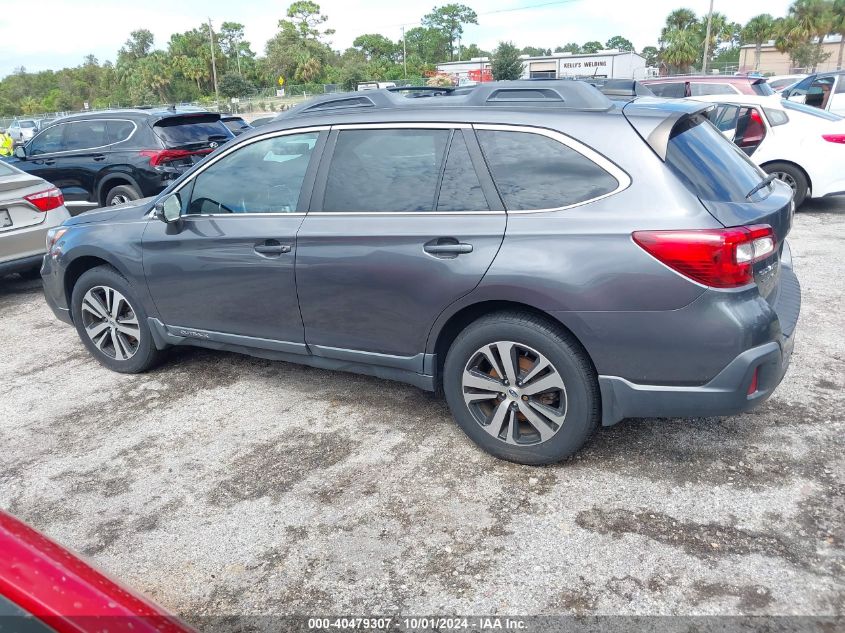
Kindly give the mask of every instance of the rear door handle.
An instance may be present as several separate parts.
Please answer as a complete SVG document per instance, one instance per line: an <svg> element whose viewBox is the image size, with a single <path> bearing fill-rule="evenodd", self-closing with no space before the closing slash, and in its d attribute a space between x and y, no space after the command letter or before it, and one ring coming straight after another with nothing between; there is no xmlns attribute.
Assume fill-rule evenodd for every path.
<svg viewBox="0 0 845 633"><path fill-rule="evenodd" d="M106 157L105 155L101 154L97 154L92 156L93 160L98 161L103 161Z"/></svg>
<svg viewBox="0 0 845 633"><path fill-rule="evenodd" d="M276 240L266 240L265 242L254 245L254 251L260 255L271 256L279 255L291 252L291 244L283 244Z"/></svg>
<svg viewBox="0 0 845 633"><path fill-rule="evenodd" d="M439 238L429 242L424 245L424 251L430 254L441 257L455 257L460 254L472 253L473 247L471 244L459 242L453 238Z"/></svg>

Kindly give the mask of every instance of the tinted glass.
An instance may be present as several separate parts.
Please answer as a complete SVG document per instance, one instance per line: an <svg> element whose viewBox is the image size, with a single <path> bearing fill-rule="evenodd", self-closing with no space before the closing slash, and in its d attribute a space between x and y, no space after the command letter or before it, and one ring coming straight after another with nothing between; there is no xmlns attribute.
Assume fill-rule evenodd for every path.
<svg viewBox="0 0 845 633"><path fill-rule="evenodd" d="M35 122L33 121L25 120L20 122L20 127L23 128L32 128L36 127Z"/></svg>
<svg viewBox="0 0 845 633"><path fill-rule="evenodd" d="M783 79L772 80L768 81L769 85L775 90L779 90L787 87L796 83L796 78L785 78Z"/></svg>
<svg viewBox="0 0 845 633"><path fill-rule="evenodd" d="M154 132L165 142L166 146L170 148L188 146L207 146L211 142L221 143L231 139L233 135L215 115L205 115L201 114L167 118L154 124Z"/></svg>
<svg viewBox="0 0 845 633"><path fill-rule="evenodd" d="M323 207L325 211L359 211L384 212L433 211L438 180L450 132L449 130L423 129L373 129L369 130L346 130L339 133L329 171Z"/></svg>
<svg viewBox="0 0 845 633"><path fill-rule="evenodd" d="M106 135L106 121L102 120L94 120L70 123L65 126L66 128L64 140L65 149L69 151L80 150L91 148L100 147L107 144Z"/></svg>
<svg viewBox="0 0 845 633"><path fill-rule="evenodd" d="M683 82L676 83L649 84L648 87L653 91L656 96L667 98L683 98L685 95L685 86Z"/></svg>
<svg viewBox="0 0 845 633"><path fill-rule="evenodd" d="M691 96L714 95L725 94L734 95L738 93L730 84L700 83L690 82L690 90Z"/></svg>
<svg viewBox="0 0 845 633"><path fill-rule="evenodd" d="M135 130L135 126L132 122L123 120L111 120L107 122L107 139L108 143L118 143L126 140L132 135Z"/></svg>
<svg viewBox="0 0 845 633"><path fill-rule="evenodd" d="M539 134L520 132L479 130L478 137L499 192L508 210L532 210L562 207L592 199L613 191L619 186L616 179L583 155L553 139Z"/></svg>
<svg viewBox="0 0 845 633"><path fill-rule="evenodd" d="M27 154L31 156L61 151L64 149L62 139L64 129L68 126L65 124L59 124L46 129L36 136L27 147Z"/></svg>
<svg viewBox="0 0 845 633"><path fill-rule="evenodd" d="M200 174L195 181L188 210L188 214L263 213L285 213L297 211L299 198L307 167L319 134L319 132L276 137L249 144L222 158Z"/></svg>
<svg viewBox="0 0 845 633"><path fill-rule="evenodd" d="M746 202L746 195L762 178L760 171L739 148L729 141L704 116L694 116L676 126L667 148L666 163L692 193L704 200Z"/></svg>
<svg viewBox="0 0 845 633"><path fill-rule="evenodd" d="M815 107L792 101L785 100L780 103L784 108L784 109L797 111L830 121L838 121L842 120L842 117L832 113L819 109Z"/></svg>
<svg viewBox="0 0 845 633"><path fill-rule="evenodd" d="M707 112L706 115L720 131L725 132L735 130L739 107L734 105L721 104L714 109Z"/></svg>
<svg viewBox="0 0 845 633"><path fill-rule="evenodd" d="M841 75L843 76L839 76L835 92L837 94L841 94L845 93L845 75Z"/></svg>
<svg viewBox="0 0 845 633"><path fill-rule="evenodd" d="M775 126L783 125L789 121L788 115L784 112L780 110L769 108L763 108L766 115L769 120L770 125Z"/></svg>
<svg viewBox="0 0 845 633"><path fill-rule="evenodd" d="M751 84L751 88L755 94L763 96L768 96L776 93L766 80L762 80Z"/></svg>
<svg viewBox="0 0 845 633"><path fill-rule="evenodd" d="M477 174L472 163L468 149L461 130L456 130L452 139L441 184L437 207L437 211L473 211L488 210L488 206Z"/></svg>

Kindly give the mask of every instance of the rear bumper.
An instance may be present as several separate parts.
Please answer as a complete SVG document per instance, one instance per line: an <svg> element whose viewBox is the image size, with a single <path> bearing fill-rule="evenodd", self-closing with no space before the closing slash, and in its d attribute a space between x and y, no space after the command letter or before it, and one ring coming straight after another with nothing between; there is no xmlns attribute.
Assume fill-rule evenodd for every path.
<svg viewBox="0 0 845 633"><path fill-rule="evenodd" d="M38 268L43 258L43 255L39 254L22 257L17 259L0 262L0 276L9 274Z"/></svg>
<svg viewBox="0 0 845 633"><path fill-rule="evenodd" d="M625 418L650 417L700 417L733 415L747 411L765 402L780 383L788 368L794 345L794 332L800 310L801 294L799 282L791 267L783 266L781 272L781 281L774 307L780 325L778 339L751 348L741 353L706 384L691 386L675 386L638 384L617 376L598 376L602 400L602 425L612 425ZM757 388L750 392L755 373L757 377Z"/></svg>

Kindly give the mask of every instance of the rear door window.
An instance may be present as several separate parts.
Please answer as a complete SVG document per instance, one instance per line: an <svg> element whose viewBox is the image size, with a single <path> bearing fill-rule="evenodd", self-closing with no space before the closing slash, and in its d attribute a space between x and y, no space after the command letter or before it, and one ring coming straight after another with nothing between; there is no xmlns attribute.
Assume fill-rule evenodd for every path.
<svg viewBox="0 0 845 633"><path fill-rule="evenodd" d="M457 129L453 135L441 183L437 207L437 211L484 211L489 209L481 184L472 162L462 131Z"/></svg>
<svg viewBox="0 0 845 633"><path fill-rule="evenodd" d="M338 134L327 178L323 207L324 212L429 212L435 209L439 178L451 131L447 129L360 129L356 130L341 130Z"/></svg>
<svg viewBox="0 0 845 633"><path fill-rule="evenodd" d="M107 144L106 127L106 121L102 120L92 120L67 123L64 140L65 150L70 151L79 151L87 149L102 147Z"/></svg>
<svg viewBox="0 0 845 633"><path fill-rule="evenodd" d="M740 149L730 142L703 115L695 115L679 123L673 131L667 149L666 164L691 192L703 200L729 202L747 202L746 194L763 179L761 172Z"/></svg>
<svg viewBox="0 0 845 633"><path fill-rule="evenodd" d="M616 190L620 184L614 177L587 157L557 140L537 133L478 129L478 138L497 187L507 210L539 210L566 207L600 197Z"/></svg>
<svg viewBox="0 0 845 633"><path fill-rule="evenodd" d="M126 120L109 120L107 123L107 140L109 144L119 143L128 140L132 135L136 128L133 122Z"/></svg>
<svg viewBox="0 0 845 633"><path fill-rule="evenodd" d="M653 91L656 96L667 98L682 98L686 96L685 91L685 86L684 82L673 82L667 83L649 84L648 87Z"/></svg>
<svg viewBox="0 0 845 633"><path fill-rule="evenodd" d="M162 119L154 124L154 130L156 134L165 144L169 148L197 148L210 147L212 143L221 143L232 139L233 135L219 119L218 115L200 115L175 116Z"/></svg>

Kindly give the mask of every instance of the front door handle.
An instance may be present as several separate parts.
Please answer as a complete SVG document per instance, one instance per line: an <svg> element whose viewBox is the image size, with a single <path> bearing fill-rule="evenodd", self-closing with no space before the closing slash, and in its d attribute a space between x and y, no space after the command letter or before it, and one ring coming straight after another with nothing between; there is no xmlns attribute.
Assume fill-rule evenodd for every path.
<svg viewBox="0 0 845 633"><path fill-rule="evenodd" d="M101 161L105 160L106 156L103 154L97 154L92 157L94 161Z"/></svg>
<svg viewBox="0 0 845 633"><path fill-rule="evenodd" d="M473 249L472 244L460 242L453 238L439 238L429 242L424 245L424 251L435 256L443 258L453 258L460 254L472 253Z"/></svg>
<svg viewBox="0 0 845 633"><path fill-rule="evenodd" d="M291 244L283 244L276 240L271 239L255 245L253 250L258 254L266 256L275 256L291 252Z"/></svg>
<svg viewBox="0 0 845 633"><path fill-rule="evenodd" d="M54 160L56 159L44 159L43 162L44 165L54 165L56 161Z"/></svg>

